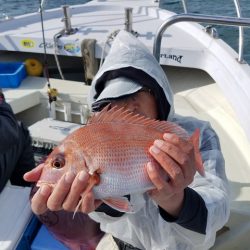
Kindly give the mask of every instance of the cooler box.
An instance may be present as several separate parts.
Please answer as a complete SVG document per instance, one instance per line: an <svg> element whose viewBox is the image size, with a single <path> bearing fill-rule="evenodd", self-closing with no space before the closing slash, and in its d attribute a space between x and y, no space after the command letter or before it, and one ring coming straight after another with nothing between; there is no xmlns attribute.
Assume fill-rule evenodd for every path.
<svg viewBox="0 0 250 250"><path fill-rule="evenodd" d="M74 131L82 126L83 125L73 123L55 120L51 118L46 118L44 119L39 121L30 126L29 129L32 140L32 144L36 163L39 164L53 149L56 146L68 135Z"/></svg>
<svg viewBox="0 0 250 250"><path fill-rule="evenodd" d="M67 136L77 129L81 127L82 127L82 125L74 123L61 121L52 119L53 118L46 118L44 119L39 121L33 124L29 127L30 134L32 139L33 146L46 148L48 149L52 149L60 143Z"/></svg>
<svg viewBox="0 0 250 250"><path fill-rule="evenodd" d="M27 75L26 69L24 63L18 62L4 62L6 63L0 62L0 88L16 88L20 85L22 81Z"/></svg>

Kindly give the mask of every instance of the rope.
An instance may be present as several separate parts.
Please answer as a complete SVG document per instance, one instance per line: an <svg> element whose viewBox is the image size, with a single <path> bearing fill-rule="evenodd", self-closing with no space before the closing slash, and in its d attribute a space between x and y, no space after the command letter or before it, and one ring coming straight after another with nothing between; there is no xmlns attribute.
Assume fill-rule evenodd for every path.
<svg viewBox="0 0 250 250"><path fill-rule="evenodd" d="M102 53L100 63L99 69L101 67L104 61L104 57L105 49L108 43L113 41L116 36L120 31L121 30L116 30L114 31L110 34L108 36L104 44L102 51Z"/></svg>

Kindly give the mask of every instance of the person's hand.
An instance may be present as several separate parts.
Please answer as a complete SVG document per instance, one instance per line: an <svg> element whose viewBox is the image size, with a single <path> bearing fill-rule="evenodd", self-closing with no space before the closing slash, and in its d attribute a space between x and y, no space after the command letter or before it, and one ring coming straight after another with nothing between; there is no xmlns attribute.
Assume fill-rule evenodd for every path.
<svg viewBox="0 0 250 250"><path fill-rule="evenodd" d="M150 147L149 151L158 163L159 164L155 164L151 162L147 164L147 170L148 174L156 189L149 191L149 194L156 203L162 208L166 211L173 216L178 217L180 211L182 207L184 196L184 190L193 180L196 171L195 162L195 158L193 144L189 141L184 140L178 137L177 135L165 133L163 136L163 140L158 140L154 141L154 144ZM166 175L162 175L162 170L167 174L168 177L166 181Z"/></svg>
<svg viewBox="0 0 250 250"><path fill-rule="evenodd" d="M64 174L54 188L49 185L43 184L39 189L34 195L31 201L31 207L33 212L38 215L45 213L48 209L52 211L57 211L62 209L73 212L75 211L81 199L81 204L78 208L77 212L78 211L85 213L89 213L95 210L102 202L98 200L95 200L92 192L88 192L83 198L81 196L87 186L88 182L89 175L84 171L82 171L75 176L72 172L68 172ZM43 163L37 167L24 175L24 179L29 182L36 182L39 180L43 167Z"/></svg>

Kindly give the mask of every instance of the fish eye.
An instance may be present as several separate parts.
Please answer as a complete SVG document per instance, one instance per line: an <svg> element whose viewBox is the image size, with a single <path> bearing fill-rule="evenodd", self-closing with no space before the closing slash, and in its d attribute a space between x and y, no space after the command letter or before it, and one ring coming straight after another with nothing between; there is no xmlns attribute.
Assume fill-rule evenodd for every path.
<svg viewBox="0 0 250 250"><path fill-rule="evenodd" d="M52 161L52 167L58 169L62 168L63 166L64 168L65 162L64 158L60 157L58 157Z"/></svg>

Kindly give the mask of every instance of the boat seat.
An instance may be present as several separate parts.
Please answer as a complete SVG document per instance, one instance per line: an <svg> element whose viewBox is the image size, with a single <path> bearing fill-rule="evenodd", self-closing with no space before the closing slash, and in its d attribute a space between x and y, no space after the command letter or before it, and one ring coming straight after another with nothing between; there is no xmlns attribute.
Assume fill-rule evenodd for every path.
<svg viewBox="0 0 250 250"><path fill-rule="evenodd" d="M216 240L216 243L213 249L236 249L238 245L245 246L241 239L248 239L242 236L250 233L250 153L250 144L245 133L239 123L236 115L217 84L210 84L205 86L200 87L180 92L175 94L175 105L176 113L186 116L193 116L203 120L209 121L218 134L220 139L222 151L224 155L226 171L230 186L230 191L231 213L229 221L224 228L218 236Z"/></svg>
<svg viewBox="0 0 250 250"><path fill-rule="evenodd" d="M36 105L40 104L40 95L39 91L33 90L31 89L27 91L25 88L25 90L15 89L3 89L6 100L11 106L13 110L14 113L16 114L28 109Z"/></svg>
<svg viewBox="0 0 250 250"><path fill-rule="evenodd" d="M0 227L0 250L6 250L15 249L21 238L25 229L29 222L32 216L32 212L30 206L29 199L30 191L30 187L24 187L14 186L9 183L7 183L5 187L0 194L0 222L1 220Z"/></svg>

